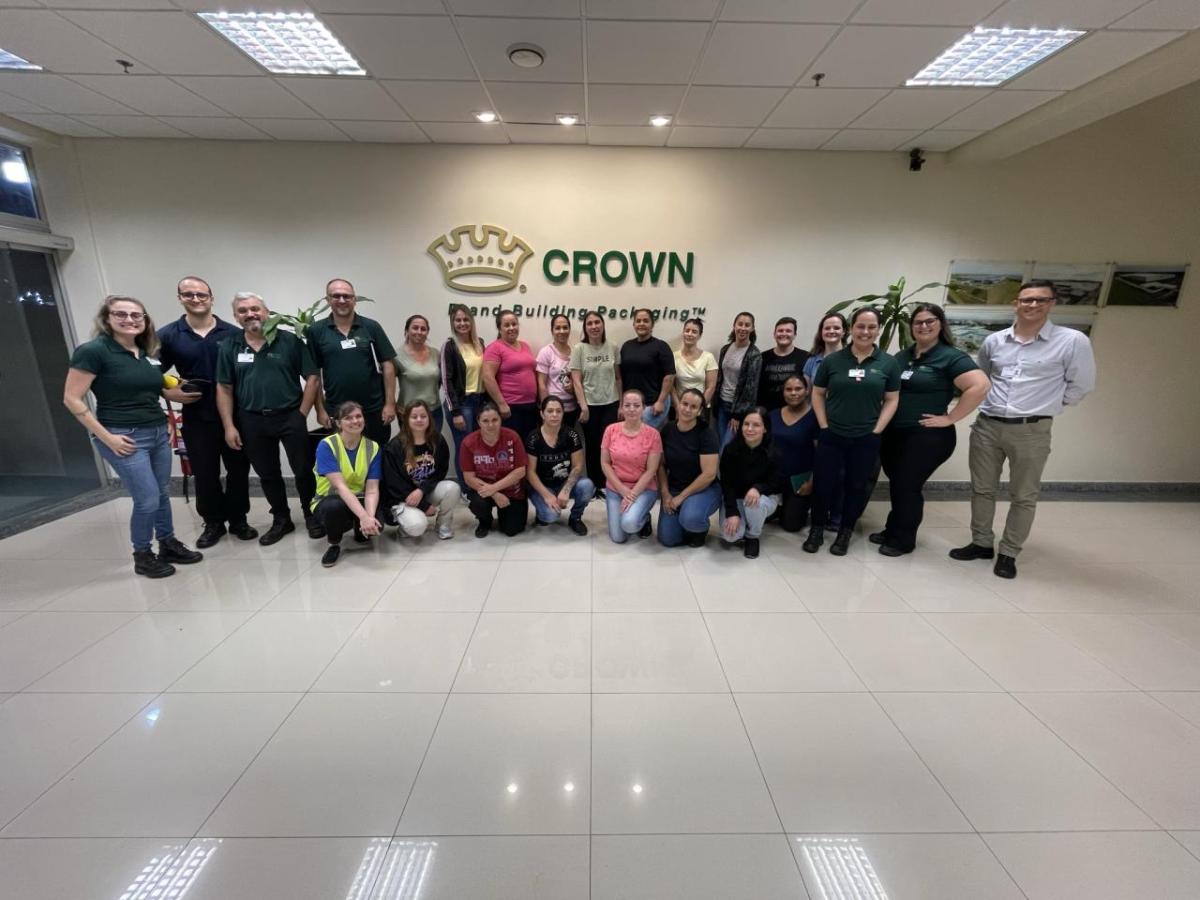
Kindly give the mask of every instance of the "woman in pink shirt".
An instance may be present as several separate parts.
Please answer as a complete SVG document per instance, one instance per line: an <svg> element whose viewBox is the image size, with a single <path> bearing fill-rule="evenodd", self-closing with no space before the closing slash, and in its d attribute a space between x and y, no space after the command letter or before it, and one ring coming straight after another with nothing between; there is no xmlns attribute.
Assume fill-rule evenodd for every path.
<svg viewBox="0 0 1200 900"><path fill-rule="evenodd" d="M488 345L483 355L481 375L484 389L496 405L501 415L503 426L512 430L524 441L531 430L539 424L537 404L538 396L535 358L528 344L519 338L520 326L518 316L512 310L501 310L496 317L499 339Z"/></svg>
<svg viewBox="0 0 1200 900"><path fill-rule="evenodd" d="M549 395L561 400L564 410L563 426L574 428L580 412L575 396L570 369L572 347L569 342L571 325L570 320L566 315L558 314L551 319L551 330L552 342L541 349L536 358L539 403Z"/></svg>
<svg viewBox="0 0 1200 900"><path fill-rule="evenodd" d="M624 543L632 533L647 538L651 533L650 512L658 496L654 486L662 450L662 442L658 431L643 422L644 400L640 391L628 390L621 397L621 421L606 427L601 444L601 466L606 479L606 504L609 536L614 543Z"/></svg>

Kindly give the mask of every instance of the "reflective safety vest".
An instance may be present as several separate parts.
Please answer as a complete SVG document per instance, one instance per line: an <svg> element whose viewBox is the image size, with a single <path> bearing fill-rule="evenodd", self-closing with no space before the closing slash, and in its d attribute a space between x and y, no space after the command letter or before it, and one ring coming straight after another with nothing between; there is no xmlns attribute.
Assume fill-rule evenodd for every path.
<svg viewBox="0 0 1200 900"><path fill-rule="evenodd" d="M379 444L365 437L361 438L353 464L339 434L335 433L321 441L332 450L338 463L340 473L353 493L360 496L364 493L369 469L372 462L379 453ZM314 474L316 478L316 493L311 504L311 510L315 511L321 500L332 493L332 486L328 478L318 473L314 463Z"/></svg>

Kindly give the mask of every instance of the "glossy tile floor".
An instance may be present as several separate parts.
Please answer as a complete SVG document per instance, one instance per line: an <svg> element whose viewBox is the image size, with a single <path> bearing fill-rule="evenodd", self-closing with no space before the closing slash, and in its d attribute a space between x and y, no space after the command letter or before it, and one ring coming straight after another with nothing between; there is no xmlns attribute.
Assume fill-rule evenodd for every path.
<svg viewBox="0 0 1200 900"><path fill-rule="evenodd" d="M930 503L918 554L885 560L860 535L846 559L802 554L798 537L770 531L757 562L720 548L668 551L647 540L614 547L604 536L599 503L587 513L593 535L581 540L560 527L476 541L462 509L454 541L393 541L348 553L333 571L319 568L322 545L298 534L269 549L225 539L203 562L159 583L133 577L126 549L126 499L0 542L0 895L25 900L149 900L484 898L732 898L1196 900L1200 883L1200 505L1044 503L1017 581L997 580L986 563L951 563L945 550L965 540L965 503ZM195 539L194 509L177 503L179 534ZM873 505L865 525L877 528L883 511Z"/></svg>

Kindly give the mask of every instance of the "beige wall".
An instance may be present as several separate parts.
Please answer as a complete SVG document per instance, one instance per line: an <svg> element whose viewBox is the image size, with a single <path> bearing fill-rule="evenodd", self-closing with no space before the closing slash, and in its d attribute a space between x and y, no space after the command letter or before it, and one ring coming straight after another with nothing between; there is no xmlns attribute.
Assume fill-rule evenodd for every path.
<svg viewBox="0 0 1200 900"><path fill-rule="evenodd" d="M224 311L234 290L256 290L282 310L310 303L332 275L343 274L380 303L365 310L398 339L407 314L428 312L439 342L448 332L442 312L453 298L424 247L453 225L487 222L511 227L538 251L523 273L528 293L499 296L527 304L690 305L708 308L707 346L717 349L737 309L756 312L763 344L776 317L789 314L800 320L805 341L822 311L837 300L877 290L902 273L912 285L943 279L951 258L1031 259L1067 261L1194 262L1200 257L1200 170L1196 155L1200 85L1194 85L1003 162L969 167L935 155L922 173L909 173L902 154L825 153L528 146L479 147L150 141L77 141L35 154L52 227L77 241L62 270L77 329L85 337L94 302L107 291L138 295L160 321L178 314L172 290L179 276L193 272L211 279ZM1179 310L1104 309L1092 334L1101 372L1097 393L1058 422L1047 479L1091 481L1199 481L1200 418L1189 359L1200 331L1200 276L1194 271ZM541 253L550 247L694 251L695 281L690 287L551 286L540 274ZM938 474L941 479L965 479L965 431L957 454ZM523 335L537 345L545 340L546 320L529 320ZM677 325L661 324L659 335L673 340ZM624 339L629 326L618 324L611 331Z"/></svg>

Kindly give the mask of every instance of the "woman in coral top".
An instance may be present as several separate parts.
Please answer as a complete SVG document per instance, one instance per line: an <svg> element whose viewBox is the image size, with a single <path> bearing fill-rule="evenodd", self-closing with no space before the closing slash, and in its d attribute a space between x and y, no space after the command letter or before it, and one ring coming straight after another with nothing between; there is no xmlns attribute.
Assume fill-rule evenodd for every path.
<svg viewBox="0 0 1200 900"><path fill-rule="evenodd" d="M601 445L601 464L606 480L606 501L609 537L616 543L624 543L632 533L647 538L651 533L650 512L658 496L655 486L658 467L662 456L662 442L658 431L641 420L645 406L641 391L627 390L621 397L621 413L623 421L612 424L605 430Z"/></svg>

